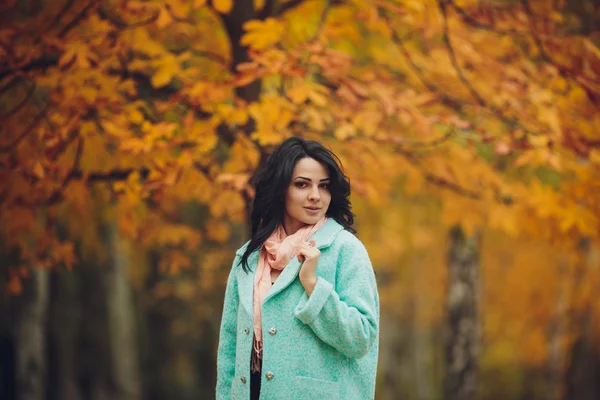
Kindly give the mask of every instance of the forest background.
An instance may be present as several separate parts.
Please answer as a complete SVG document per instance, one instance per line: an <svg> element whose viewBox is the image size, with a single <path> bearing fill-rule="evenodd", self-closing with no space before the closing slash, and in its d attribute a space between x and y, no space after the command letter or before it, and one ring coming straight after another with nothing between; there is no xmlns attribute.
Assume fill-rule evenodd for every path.
<svg viewBox="0 0 600 400"><path fill-rule="evenodd" d="M594 0L105 0L3 0L0 12L0 399L206 399L214 397L216 347L224 286L235 250L248 239L248 212L253 195L251 179L275 145L291 135L318 140L338 154L351 181L357 233L368 249L378 278L382 307L377 399L558 399L589 400L600 398L600 145L600 6Z"/></svg>

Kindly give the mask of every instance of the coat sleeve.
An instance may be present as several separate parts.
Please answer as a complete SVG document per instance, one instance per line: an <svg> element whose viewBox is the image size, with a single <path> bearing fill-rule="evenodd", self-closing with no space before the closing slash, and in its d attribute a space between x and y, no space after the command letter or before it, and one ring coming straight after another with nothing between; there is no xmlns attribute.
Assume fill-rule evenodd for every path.
<svg viewBox="0 0 600 400"><path fill-rule="evenodd" d="M230 398L231 383L235 373L236 353L237 323L237 318L239 301L239 297L237 285L237 280L235 276L235 267L239 262L242 257L236 256L228 278L225 294L224 303L220 330L217 359L217 373L216 396L216 400L226 399Z"/></svg>
<svg viewBox="0 0 600 400"><path fill-rule="evenodd" d="M321 340L330 345L346 356L352 358L360 358L366 355L377 340L379 328L379 300L374 272L366 250L358 239L352 236L353 240L343 245L338 260L336 289L330 282L319 276L310 298L305 292L294 311L297 318L312 329Z"/></svg>

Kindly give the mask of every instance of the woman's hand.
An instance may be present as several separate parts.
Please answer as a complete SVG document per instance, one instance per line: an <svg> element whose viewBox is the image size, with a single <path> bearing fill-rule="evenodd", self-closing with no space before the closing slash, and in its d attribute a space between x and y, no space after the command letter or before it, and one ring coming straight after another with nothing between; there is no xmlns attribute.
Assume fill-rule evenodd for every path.
<svg viewBox="0 0 600 400"><path fill-rule="evenodd" d="M316 248L314 238L308 242L303 243L297 255L299 261L304 261L299 274L300 280L308 296L311 295L317 280L316 271L317 264L320 257L320 250Z"/></svg>

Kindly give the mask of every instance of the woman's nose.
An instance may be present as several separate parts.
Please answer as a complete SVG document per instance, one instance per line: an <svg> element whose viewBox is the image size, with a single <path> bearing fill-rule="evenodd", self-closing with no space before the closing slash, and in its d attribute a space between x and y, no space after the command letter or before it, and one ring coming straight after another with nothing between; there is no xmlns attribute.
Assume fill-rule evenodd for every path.
<svg viewBox="0 0 600 400"><path fill-rule="evenodd" d="M310 191L309 196L309 200L314 201L318 200L320 197L318 187L315 187Z"/></svg>

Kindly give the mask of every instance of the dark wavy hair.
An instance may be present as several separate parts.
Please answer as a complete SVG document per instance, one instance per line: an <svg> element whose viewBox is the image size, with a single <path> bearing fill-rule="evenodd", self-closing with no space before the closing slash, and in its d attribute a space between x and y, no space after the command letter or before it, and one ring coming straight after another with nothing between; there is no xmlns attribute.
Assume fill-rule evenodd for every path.
<svg viewBox="0 0 600 400"><path fill-rule="evenodd" d="M325 216L335 220L347 230L355 234L357 232L351 227L354 222L354 215L351 211L351 205L349 197L351 191L349 179L343 174L339 158L332 152L316 141L308 140L296 137L290 137L281 143L279 147L274 150L268 158L266 167L255 176L255 197L252 205L251 218L251 239L241 259L242 268L245 272L249 272L248 258L253 252L261 247L277 226L283 222L285 207L285 193L291 181L293 170L297 162L304 158L311 158L319 162L328 169L331 181L329 187L331 195L331 201Z"/></svg>

